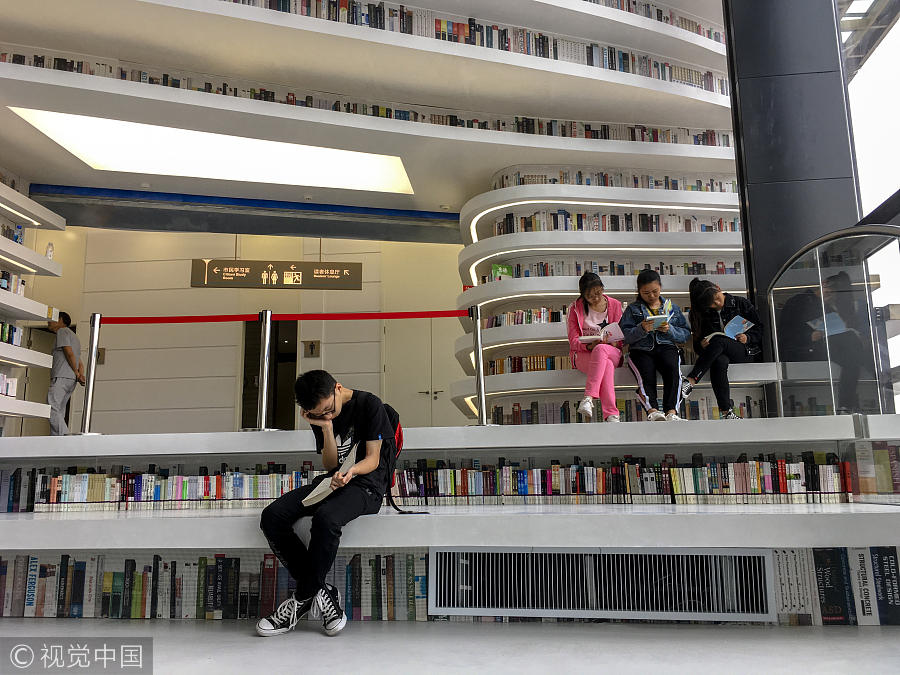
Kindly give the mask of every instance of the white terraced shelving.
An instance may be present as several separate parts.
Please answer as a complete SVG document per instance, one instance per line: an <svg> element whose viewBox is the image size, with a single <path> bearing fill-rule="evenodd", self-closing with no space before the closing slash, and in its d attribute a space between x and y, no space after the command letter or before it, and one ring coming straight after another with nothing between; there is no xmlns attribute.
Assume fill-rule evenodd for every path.
<svg viewBox="0 0 900 675"><path fill-rule="evenodd" d="M891 505L842 504L748 505L736 506L648 505L428 506L428 514L399 516L385 507L379 514L360 517L344 527L340 545L351 548L396 548L438 546L483 547L649 547L656 548L749 547L768 548L789 547L866 546L883 540L886 532L896 531L900 510ZM201 511L96 511L76 513L0 513L0 536L4 551L71 550L145 550L266 548L266 541L259 527L259 509L212 509Z"/></svg>
<svg viewBox="0 0 900 675"><path fill-rule="evenodd" d="M485 376L485 391L490 407L490 399L496 397L529 396L533 398L569 392L572 398L580 398L584 389L585 375L578 370L569 369L510 373ZM777 368L775 363L732 364L729 368L729 378L733 388L759 385L777 381ZM450 397L461 411L473 417L478 413L475 404L475 383L473 377L451 383ZM615 375L615 388L634 394L636 388L634 376L628 368L617 368ZM691 366L682 366L682 372L687 375ZM709 384L701 382L697 389L705 388ZM547 353L539 348L539 353Z"/></svg>
<svg viewBox="0 0 900 675"><path fill-rule="evenodd" d="M613 258L648 256L664 252L667 257L678 253L692 256L742 256L742 238L739 232L714 233L702 232L673 232L653 233L653 237L648 237L646 232L543 231L497 235L482 239L466 247L459 259L459 270L461 278L478 282L482 275L490 275L491 264L524 253L534 257L546 253L554 257L562 257L576 255L580 258L590 258L594 254L609 252Z"/></svg>
<svg viewBox="0 0 900 675"><path fill-rule="evenodd" d="M466 245L491 237L495 219L508 212L532 212L542 209L566 209L576 213L597 211L617 213L624 211L655 213L679 213L685 215L727 215L735 218L739 211L738 193L689 191L560 184L541 184L513 186L484 192L467 201L460 211L460 225L463 241ZM714 173L720 169L709 168L697 172ZM593 162L600 163L601 154ZM686 168L679 173L690 173ZM689 148L704 146L685 146Z"/></svg>
<svg viewBox="0 0 900 675"><path fill-rule="evenodd" d="M52 260L14 241L0 236L0 266L5 266L16 272L59 277L62 273L62 267L60 263Z"/></svg>
<svg viewBox="0 0 900 675"><path fill-rule="evenodd" d="M65 230L65 219L8 186L0 183L0 216L26 228L38 228L58 230ZM10 239L0 236L0 268L19 275L33 275L61 276L63 268L60 264ZM12 324L24 321L44 322L58 318L58 310L28 297L6 290L0 290L0 321ZM0 367L4 375L13 376L20 375L18 369L35 367L50 368L52 364L51 355L26 348L27 340L22 339L21 346L0 342ZM40 418L49 418L51 408L44 403L29 401L0 394L0 416ZM20 398L25 395L24 382L20 382L17 394Z"/></svg>
<svg viewBox="0 0 900 675"><path fill-rule="evenodd" d="M675 425L642 424L641 434L635 435L630 425L604 426L601 435L596 426L586 424L507 426L428 427L404 429L405 442L403 456L456 455L472 451L502 452L511 448L534 453L560 450L583 455L595 450L616 450L624 446L666 447L681 445L719 447L724 444L737 445L811 443L855 440L857 432L852 416L829 416L817 418L788 418L739 420L729 424L728 438L718 439L701 431L709 428L707 422L686 422ZM205 463L216 457L227 458L248 455L282 457L288 454L315 459L312 431L272 431L174 434L94 435L58 437L25 437L4 439L0 466L54 466L57 462L77 460L80 465L93 460L103 466L113 463L135 464L142 460L158 463L177 458ZM900 415L876 418L893 429L900 430Z"/></svg>
<svg viewBox="0 0 900 675"><path fill-rule="evenodd" d="M337 92L372 91L370 74L377 71L379 94L395 101L423 101L431 105L520 115L523 109L543 109L549 116L566 119L588 119L603 112L611 119L632 119L636 110L645 110L655 124L684 125L678 120L690 120L699 128L723 129L730 125L729 97L685 85L610 70L341 23L212 0L122 0L112 5L101 0L85 0L76 7L62 0L52 0L31 8L10 7L4 18L12 43L40 45L151 65L155 56L167 55L159 65L187 70L186 62L199 72L284 83L302 82L314 90ZM653 53L677 62L678 54L667 54L667 48L692 50L695 36L651 22L629 28L636 17L625 12L611 12L613 24L605 30L619 34L639 30L664 40ZM533 7L544 31L553 33L555 17L564 14L552 3L525 1ZM575 22L608 23L590 3L572 3L577 11L565 13ZM709 56L719 64L714 70L724 74L726 68L718 45L709 40ZM146 25L166 25L166 31L144 31ZM177 43L179 65L168 54Z"/></svg>

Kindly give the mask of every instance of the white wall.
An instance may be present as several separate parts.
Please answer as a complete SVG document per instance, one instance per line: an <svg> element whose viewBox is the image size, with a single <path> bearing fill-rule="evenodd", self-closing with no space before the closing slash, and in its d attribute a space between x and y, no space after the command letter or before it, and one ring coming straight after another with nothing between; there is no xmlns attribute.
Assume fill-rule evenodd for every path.
<svg viewBox="0 0 900 675"><path fill-rule="evenodd" d="M64 267L62 279L37 278L30 294L70 313L77 324L85 361L91 312L99 312L106 316L142 316L240 314L272 309L274 313L398 311L452 309L460 289L455 260L461 247L357 240L252 236L199 233L142 232L73 227L64 233L40 233L34 244L41 249L51 240ZM105 350L105 363L98 367L92 430L104 433L129 433L231 431L240 428L244 324L206 324L104 325L99 343ZM390 321L395 342L403 335L409 338L401 363L394 357L389 374L385 372L385 321L301 321L298 371L324 367L346 386L364 389L386 398L392 393L398 400L419 387L418 376L444 381L437 387L449 392L449 381L463 375L452 353L453 339L463 331L457 319L443 319L419 336L417 322ZM190 289L190 260L209 257L220 258L361 262L363 267L363 289L358 291ZM467 423L444 396L436 405L444 412L427 418L411 415L405 425ZM80 429L84 389L78 388L73 400L72 429ZM302 357L302 340L321 340L321 357L310 360ZM46 433L46 422L34 422L24 433ZM428 363L423 372L416 372L404 363Z"/></svg>

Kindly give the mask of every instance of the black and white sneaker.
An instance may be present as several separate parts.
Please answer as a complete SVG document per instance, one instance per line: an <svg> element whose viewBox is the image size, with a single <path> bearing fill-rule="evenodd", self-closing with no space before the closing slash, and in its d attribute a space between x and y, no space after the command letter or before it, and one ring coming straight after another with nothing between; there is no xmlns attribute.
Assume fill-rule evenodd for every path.
<svg viewBox="0 0 900 675"><path fill-rule="evenodd" d="M336 635L345 627L347 620L346 616L340 604L341 598L338 589L326 583L325 587L320 590L315 597L319 612L323 619L323 629L326 634L330 636Z"/></svg>
<svg viewBox="0 0 900 675"><path fill-rule="evenodd" d="M683 377L681 381L681 396L685 399L689 398L694 388L694 386L689 379Z"/></svg>
<svg viewBox="0 0 900 675"><path fill-rule="evenodd" d="M742 418L735 414L733 409L728 409L726 412L720 415L720 420L738 420Z"/></svg>
<svg viewBox="0 0 900 675"><path fill-rule="evenodd" d="M299 621L311 611L314 607L316 595L299 602L292 593L270 616L261 619L257 622L256 629L258 634L265 637L279 635L293 630Z"/></svg>

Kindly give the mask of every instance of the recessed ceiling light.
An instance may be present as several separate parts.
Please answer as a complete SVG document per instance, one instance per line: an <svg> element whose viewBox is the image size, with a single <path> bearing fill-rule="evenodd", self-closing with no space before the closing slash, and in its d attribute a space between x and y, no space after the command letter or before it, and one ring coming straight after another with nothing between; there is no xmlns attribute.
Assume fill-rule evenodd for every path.
<svg viewBox="0 0 900 675"><path fill-rule="evenodd" d="M14 107L10 106L11 110L71 153L96 170L304 186L409 194L415 194L400 157L258 139L80 115Z"/></svg>

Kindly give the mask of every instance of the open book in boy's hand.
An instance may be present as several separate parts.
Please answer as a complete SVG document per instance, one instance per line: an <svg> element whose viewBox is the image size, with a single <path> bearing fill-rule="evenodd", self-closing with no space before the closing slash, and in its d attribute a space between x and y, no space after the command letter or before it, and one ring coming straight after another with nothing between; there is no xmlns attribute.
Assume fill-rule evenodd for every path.
<svg viewBox="0 0 900 675"><path fill-rule="evenodd" d="M608 337L611 342L616 342L624 340L624 335L618 323L610 323L601 329L600 333L596 335L583 335L578 338L581 343L585 344L598 342L602 342Z"/></svg>
<svg viewBox="0 0 900 675"><path fill-rule="evenodd" d="M714 336L721 335L732 339L736 339L737 335L744 333L754 326L754 323L740 316L736 316L726 324L723 331L714 332L706 336L703 340L708 341Z"/></svg>
<svg viewBox="0 0 900 675"><path fill-rule="evenodd" d="M316 486L302 501L303 506L310 506L319 502L331 494L333 490L331 486L331 477L327 476L316 485ZM355 463L355 454L352 450L348 454L340 468L338 469L338 473L345 474Z"/></svg>

